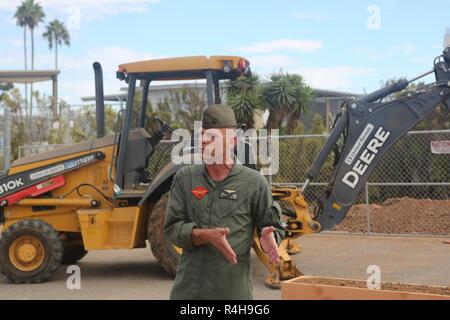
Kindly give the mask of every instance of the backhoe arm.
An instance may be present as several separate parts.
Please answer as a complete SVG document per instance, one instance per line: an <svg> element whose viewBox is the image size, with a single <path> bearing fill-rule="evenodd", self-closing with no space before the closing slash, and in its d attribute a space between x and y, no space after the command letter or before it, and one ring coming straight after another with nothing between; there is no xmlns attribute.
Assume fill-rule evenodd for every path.
<svg viewBox="0 0 450 320"><path fill-rule="evenodd" d="M333 129L326 143L308 172L306 181L303 189L305 189L309 182L318 176L323 165L332 151L336 152L335 157L334 167L324 194L320 197L316 212L316 219L321 225L321 230L327 230L343 220L355 199L384 155L398 140L432 112L439 105L443 103L450 107L450 46L435 61L433 70L410 81L402 80L392 85L360 98L345 103L336 119ZM409 83L434 72L437 81L423 90L407 97L384 103L380 101L388 95L405 89ZM339 141L342 137L343 143L339 148Z"/></svg>

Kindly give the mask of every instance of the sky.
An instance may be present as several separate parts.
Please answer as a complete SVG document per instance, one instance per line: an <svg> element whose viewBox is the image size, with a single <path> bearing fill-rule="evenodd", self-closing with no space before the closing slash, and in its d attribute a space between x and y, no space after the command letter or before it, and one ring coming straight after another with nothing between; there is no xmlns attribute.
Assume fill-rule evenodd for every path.
<svg viewBox="0 0 450 320"><path fill-rule="evenodd" d="M263 77L280 70L301 74L312 87L356 93L370 92L378 88L387 79L414 76L432 68L433 59L442 52L444 32L450 25L450 0L407 1L403 0L349 0L333 1L273 0L214 0L37 0L43 7L46 14L45 22L35 30L35 69L54 69L54 57L42 35L46 23L57 18L65 23L71 35L71 46L59 49L59 97L72 104L81 104L80 97L94 95L94 82L92 63L98 60L103 66L106 94L118 92L125 84L114 78L117 66L122 63L156 58L197 55L239 55L249 58L253 72ZM14 23L13 15L21 0L0 0L0 70L18 70L24 68L23 47L23 30ZM51 95L51 82L35 84L36 90ZM21 90L24 85L15 85Z"/></svg>

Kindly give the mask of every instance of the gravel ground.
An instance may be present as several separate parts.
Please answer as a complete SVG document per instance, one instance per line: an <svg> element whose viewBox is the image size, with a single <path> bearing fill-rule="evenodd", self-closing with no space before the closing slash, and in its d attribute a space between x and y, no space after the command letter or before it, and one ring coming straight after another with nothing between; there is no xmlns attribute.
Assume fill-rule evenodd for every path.
<svg viewBox="0 0 450 320"><path fill-rule="evenodd" d="M381 269L383 281L399 282L415 284L450 286L450 244L444 244L445 238L425 238L366 236L351 235L320 234L304 236L299 242L304 246L302 252L294 257L299 269L307 275L367 280L366 270L369 265L378 265ZM101 251L91 252L80 262L81 274L81 290L68 290L66 284L68 277L65 267L61 267L50 281L41 284L19 285L12 284L0 275L0 299L167 299L172 285L172 280L159 266L148 249L131 250ZM268 289L264 286L263 281L266 271L255 255L252 257L254 295L256 299L281 299L280 291Z"/></svg>

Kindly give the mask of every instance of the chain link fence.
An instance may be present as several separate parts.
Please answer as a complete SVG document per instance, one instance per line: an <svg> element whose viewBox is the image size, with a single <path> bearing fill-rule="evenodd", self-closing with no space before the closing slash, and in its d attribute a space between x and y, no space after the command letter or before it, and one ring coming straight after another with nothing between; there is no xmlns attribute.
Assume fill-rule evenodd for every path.
<svg viewBox="0 0 450 320"><path fill-rule="evenodd" d="M345 220L333 230L336 232L372 234L450 236L450 154L438 148L443 145L447 145L450 138L450 130L424 131L410 132L393 146L386 154L355 201ZM326 140L327 135L315 136L289 136L280 138L280 171L272 177L272 183L281 185L290 184L301 186L306 178L305 174ZM306 189L305 196L313 211L317 200L324 190L327 184L327 179L331 172L333 159L328 159L320 175L312 185Z"/></svg>
<svg viewBox="0 0 450 320"><path fill-rule="evenodd" d="M363 189L355 200L354 205L343 222L338 225L330 232L349 233L430 236L450 236L450 155L433 147L434 141L450 141L450 130L437 130L433 131L416 131L410 132L397 142L386 154L375 170ZM279 171L269 178L274 185L287 185L301 187L306 179L306 173L320 151L328 136L327 134L314 135L281 136L279 142ZM305 197L312 213L320 196L325 191L332 168L333 157L329 157L319 176L305 191ZM150 171L155 175L170 159L173 142L164 141L158 147L150 162Z"/></svg>
<svg viewBox="0 0 450 320"><path fill-rule="evenodd" d="M5 162L5 151L4 149L0 149L0 176L4 174L7 170Z"/></svg>
<svg viewBox="0 0 450 320"><path fill-rule="evenodd" d="M420 131L410 132L395 144L386 154L375 170L364 188L355 200L354 204L344 221L338 225L330 232L349 233L430 236L450 236L450 154L442 152L432 146L437 141L450 141L450 130L440 130L438 131ZM307 135L281 136L279 142L279 171L269 178L274 185L288 185L301 187L306 179L306 174L329 135L322 135ZM320 196L325 190L332 167L333 157L329 157L319 176L305 191L305 197L312 213ZM175 142L163 140L157 147L149 163L149 170L153 178L170 160L172 148ZM21 147L19 154L26 155L53 149L62 146L49 145L41 146Z"/></svg>
<svg viewBox="0 0 450 320"><path fill-rule="evenodd" d="M9 152L7 149L7 141L5 140L5 136L6 130L10 129L10 125L7 123L7 119L9 119L7 111L4 107L0 105L0 175L6 172L8 168L8 160Z"/></svg>
<svg viewBox="0 0 450 320"><path fill-rule="evenodd" d="M330 232L349 233L427 236L450 236L450 155L432 147L433 141L450 141L450 130L420 131L409 132L388 151L355 201L354 205L343 222ZM269 178L274 185L288 185L301 187L306 179L306 174L329 135L315 135L281 136L279 142L279 171ZM330 157L324 166L319 176L304 192L312 214L320 196L325 190L334 160ZM150 163L150 171L156 174L170 159L173 142L165 141L159 145Z"/></svg>
<svg viewBox="0 0 450 320"><path fill-rule="evenodd" d="M39 153L46 152L57 149L63 147L69 146L71 145L61 144L40 144L42 145L21 146L18 147L18 154L19 159L28 156L34 155Z"/></svg>

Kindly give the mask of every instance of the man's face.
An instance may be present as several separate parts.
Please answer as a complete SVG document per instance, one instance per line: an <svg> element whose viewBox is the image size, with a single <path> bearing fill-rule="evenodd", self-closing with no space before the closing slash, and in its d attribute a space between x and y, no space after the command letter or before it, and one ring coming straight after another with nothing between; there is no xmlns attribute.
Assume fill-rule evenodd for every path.
<svg viewBox="0 0 450 320"><path fill-rule="evenodd" d="M202 128L202 154L204 163L209 164L230 164L234 163L233 158L234 147L236 144L236 130L233 128L207 129Z"/></svg>

